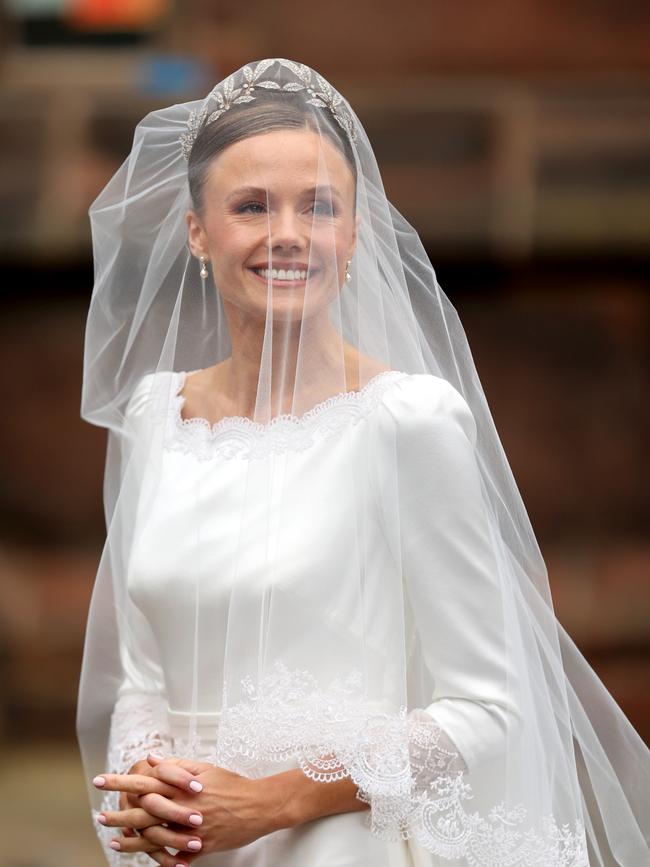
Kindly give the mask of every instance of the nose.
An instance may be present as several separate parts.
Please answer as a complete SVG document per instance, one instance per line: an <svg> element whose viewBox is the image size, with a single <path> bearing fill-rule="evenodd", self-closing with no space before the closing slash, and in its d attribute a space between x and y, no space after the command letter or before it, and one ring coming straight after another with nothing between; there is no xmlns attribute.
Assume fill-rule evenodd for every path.
<svg viewBox="0 0 650 867"><path fill-rule="evenodd" d="M270 223L271 245L274 249L303 249L306 245L305 225L301 225L300 219L293 208L288 207L277 211L273 216Z"/></svg>

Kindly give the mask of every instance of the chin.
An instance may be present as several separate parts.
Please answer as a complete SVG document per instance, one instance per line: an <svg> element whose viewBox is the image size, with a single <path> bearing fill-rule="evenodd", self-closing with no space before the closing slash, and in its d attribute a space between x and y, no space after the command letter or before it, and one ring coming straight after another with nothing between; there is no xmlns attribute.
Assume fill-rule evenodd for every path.
<svg viewBox="0 0 650 867"><path fill-rule="evenodd" d="M236 306L243 313L265 322L270 312L274 321L285 322L298 322L327 312L330 305L340 293L338 289L330 287L327 291L316 292L312 290L306 304L304 289L295 289L278 291L274 290L270 306L266 293L254 297L250 295L243 301L242 296L236 298L223 298Z"/></svg>

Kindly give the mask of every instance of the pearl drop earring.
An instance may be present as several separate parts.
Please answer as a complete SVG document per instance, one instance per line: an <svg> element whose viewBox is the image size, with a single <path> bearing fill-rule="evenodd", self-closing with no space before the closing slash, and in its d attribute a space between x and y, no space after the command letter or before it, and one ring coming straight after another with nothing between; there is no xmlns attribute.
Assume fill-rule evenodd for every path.
<svg viewBox="0 0 650 867"><path fill-rule="evenodd" d="M200 272L200 276L203 281L208 277L208 272L206 262L206 258L200 255L199 259L201 267Z"/></svg>
<svg viewBox="0 0 650 867"><path fill-rule="evenodd" d="M349 267L351 263L351 259L349 259L346 264L345 277L346 282L350 282L352 278L352 277L349 271Z"/></svg>

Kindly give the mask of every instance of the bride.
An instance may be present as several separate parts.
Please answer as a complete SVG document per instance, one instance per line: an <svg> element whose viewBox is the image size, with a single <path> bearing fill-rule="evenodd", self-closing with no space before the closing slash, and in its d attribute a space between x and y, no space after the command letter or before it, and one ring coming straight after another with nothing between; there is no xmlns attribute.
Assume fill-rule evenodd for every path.
<svg viewBox="0 0 650 867"><path fill-rule="evenodd" d="M353 109L321 75L294 60L268 59L245 66L218 84L204 100L152 112L137 126L130 156L90 208L96 276L86 335L82 416L109 431L105 486L107 536L90 608L79 697L78 731L100 842L110 864L212 865L226 867L420 867L445 864L565 867L649 865L650 753L554 616L545 565L493 423L461 324L441 289L416 233L386 199L373 150Z"/></svg>

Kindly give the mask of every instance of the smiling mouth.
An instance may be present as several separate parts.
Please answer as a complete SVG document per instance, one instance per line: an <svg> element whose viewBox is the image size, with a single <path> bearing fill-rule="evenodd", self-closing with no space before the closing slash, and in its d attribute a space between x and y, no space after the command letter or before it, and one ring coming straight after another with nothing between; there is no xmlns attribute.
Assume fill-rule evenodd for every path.
<svg viewBox="0 0 650 867"><path fill-rule="evenodd" d="M286 269L250 268L249 270L267 282L269 279L274 283L281 283L292 284L305 282L308 276L311 278L316 274L318 269L308 268L310 269Z"/></svg>

